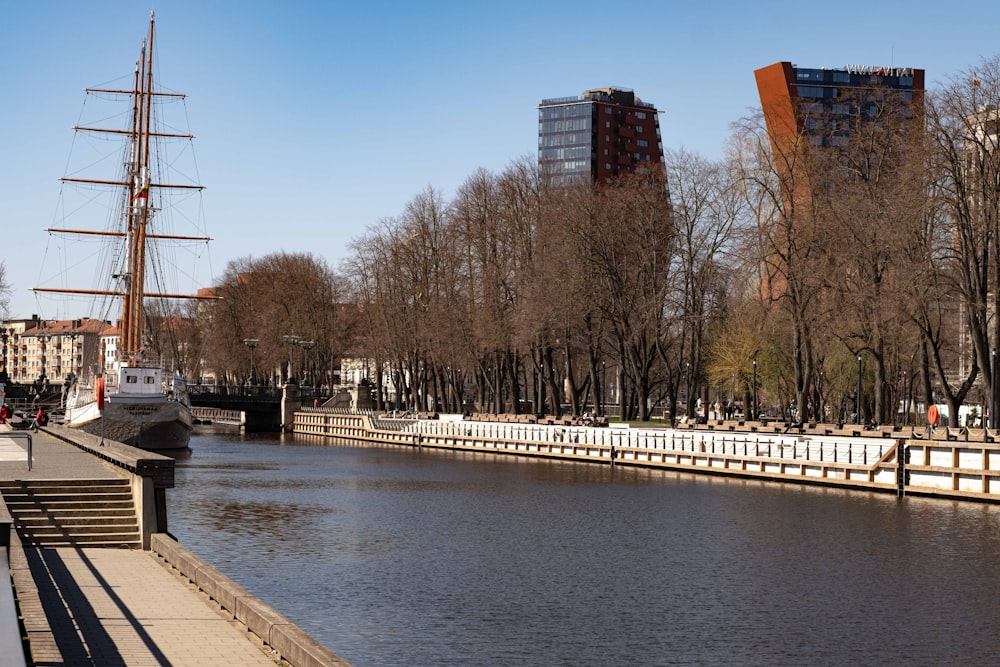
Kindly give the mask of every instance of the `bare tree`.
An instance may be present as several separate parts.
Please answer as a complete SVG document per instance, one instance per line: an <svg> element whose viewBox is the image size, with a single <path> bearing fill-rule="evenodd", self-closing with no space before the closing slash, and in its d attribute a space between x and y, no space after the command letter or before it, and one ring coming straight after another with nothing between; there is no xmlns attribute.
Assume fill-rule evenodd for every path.
<svg viewBox="0 0 1000 667"><path fill-rule="evenodd" d="M994 315L1000 305L1000 260L1000 133L998 129L1000 101L1000 57L982 61L975 69L961 73L937 94L928 97L927 114L933 148L931 163L937 201L953 240L949 257L940 267L961 297L962 313L954 319L964 319L969 344L967 350L958 348L954 363L941 364L961 368L968 354L973 357L956 392L951 389L946 373L939 372L942 388L953 409L957 409L978 373L983 377L984 393L989 396L990 414L996 418L997 397L991 395L996 382L993 360L1000 343L1000 323ZM941 337L942 344L959 332ZM930 357L941 355L932 347ZM929 339L932 346L938 341Z"/></svg>
<svg viewBox="0 0 1000 667"><path fill-rule="evenodd" d="M790 367L788 383L792 388L799 419L807 419L809 407L809 390L815 367L814 338L822 313L822 299L826 273L830 268L825 259L826 240L819 225L815 224L815 201L811 194L811 182L809 139L803 130L794 127L788 132L769 131L764 124L762 114L742 120L730 149L730 158L739 174L741 186L750 214L755 223L754 256L759 264L762 297L787 315L789 326L789 339L780 341L771 339L779 354L769 355L768 360L776 362L785 357ZM781 367L766 370L762 377L777 379L785 376ZM773 393L781 395L780 387L772 384Z"/></svg>
<svg viewBox="0 0 1000 667"><path fill-rule="evenodd" d="M5 321L9 315L10 298L12 293L12 289L7 279L7 275L5 263L0 262L0 315Z"/></svg>
<svg viewBox="0 0 1000 667"><path fill-rule="evenodd" d="M667 177L670 187L675 233L672 260L670 289L666 306L675 324L661 340L661 353L674 384L687 381L686 396L697 395L695 384L703 375L707 338L712 320L721 316L726 305L727 295L732 293L732 251L733 233L744 206L736 180L726 163L714 163L683 151L668 151L666 158ZM693 417L693 402L688 400L687 415Z"/></svg>
<svg viewBox="0 0 1000 667"><path fill-rule="evenodd" d="M258 339L259 345L255 350L255 366L276 383L290 375L326 382L330 380L350 334L341 324L345 319L339 306L342 302L341 284L323 260L312 255L278 252L259 259L243 258L230 262L215 289L220 299L205 307L205 355L210 367L229 381L243 381L250 376L249 353L243 341L250 338ZM285 340L285 336L295 336L301 341L311 341L315 345L310 349L296 347Z"/></svg>

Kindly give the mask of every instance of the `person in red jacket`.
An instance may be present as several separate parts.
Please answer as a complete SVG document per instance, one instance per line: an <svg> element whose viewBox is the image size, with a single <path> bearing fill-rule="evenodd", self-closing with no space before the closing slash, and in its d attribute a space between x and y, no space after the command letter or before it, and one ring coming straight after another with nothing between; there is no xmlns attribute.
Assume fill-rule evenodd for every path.
<svg viewBox="0 0 1000 667"><path fill-rule="evenodd" d="M45 426L47 423L47 416L45 412L43 407L39 407L39 408L34 420L31 425L31 428L37 433L39 426Z"/></svg>
<svg viewBox="0 0 1000 667"><path fill-rule="evenodd" d="M0 408L0 424L5 424L10 417L10 409L5 402Z"/></svg>

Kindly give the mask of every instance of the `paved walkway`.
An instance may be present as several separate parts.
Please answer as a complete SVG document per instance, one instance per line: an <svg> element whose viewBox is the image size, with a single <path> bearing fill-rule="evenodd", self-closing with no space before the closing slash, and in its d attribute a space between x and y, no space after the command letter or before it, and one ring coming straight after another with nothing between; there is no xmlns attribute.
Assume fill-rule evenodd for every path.
<svg viewBox="0 0 1000 667"><path fill-rule="evenodd" d="M239 667L257 665L274 667L274 663L238 624L217 612L206 598L165 568L151 552L93 548L25 549L45 618L51 630L52 645L33 647L36 665L68 665L123 666L150 665Z"/></svg>
<svg viewBox="0 0 1000 667"><path fill-rule="evenodd" d="M28 548L24 548L19 570L13 551L11 566L15 585L33 582L38 596L28 595L19 600L26 630L32 638L33 659L39 667L62 665L132 666L137 665L193 665L234 666L275 664L261 644L192 585L163 566L152 552L117 549L85 548ZM88 478L105 479L122 475L114 467L81 450L43 433L31 433L33 461L31 473L27 469L27 440L0 431L0 480Z"/></svg>
<svg viewBox="0 0 1000 667"><path fill-rule="evenodd" d="M0 430L0 480L93 478L98 480L125 476L113 466L86 452L41 432L35 433L29 430L13 430ZM27 454L28 436L31 440L32 458L32 471L28 471L28 458Z"/></svg>

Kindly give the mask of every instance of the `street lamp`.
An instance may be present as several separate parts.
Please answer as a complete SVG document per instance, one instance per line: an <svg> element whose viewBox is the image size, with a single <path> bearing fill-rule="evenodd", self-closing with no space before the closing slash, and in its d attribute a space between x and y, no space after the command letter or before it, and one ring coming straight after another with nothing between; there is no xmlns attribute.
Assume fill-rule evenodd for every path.
<svg viewBox="0 0 1000 667"><path fill-rule="evenodd" d="M997 425L996 412L998 404L996 394L996 379L997 371L996 350L991 350L991 371L990 394L990 408L989 423L991 428L996 429Z"/></svg>
<svg viewBox="0 0 1000 667"><path fill-rule="evenodd" d="M289 359L286 379L286 383L291 380L293 367L293 348L301 338L296 335L283 335L283 340L289 347Z"/></svg>
<svg viewBox="0 0 1000 667"><path fill-rule="evenodd" d="M302 372L303 376L303 385L308 384L309 378L308 351L313 348L317 343L313 340L306 341L299 341L298 345L303 349L303 368Z"/></svg>
<svg viewBox="0 0 1000 667"><path fill-rule="evenodd" d="M861 402L862 380L862 357L858 353L857 358L858 365L856 395L856 407L855 424L861 424Z"/></svg>
<svg viewBox="0 0 1000 667"><path fill-rule="evenodd" d="M692 409L691 398L691 375L690 362L686 362L685 385L685 415L689 417L694 417L695 415Z"/></svg>
<svg viewBox="0 0 1000 667"><path fill-rule="evenodd" d="M48 335L42 334L37 337L40 343L41 361L41 370L39 378L42 384L44 385L46 378L46 343L48 339Z"/></svg>
<svg viewBox="0 0 1000 667"><path fill-rule="evenodd" d="M243 343L249 348L250 360L250 379L251 385L255 384L254 352L259 343L259 339L253 338L248 338L243 340Z"/></svg>
<svg viewBox="0 0 1000 667"><path fill-rule="evenodd" d="M757 361L755 357L752 361L752 394L751 399L752 403L751 407L750 416L750 421L756 421L757 417Z"/></svg>
<svg viewBox="0 0 1000 667"><path fill-rule="evenodd" d="M602 375L601 384L602 382L601 395L600 416L602 417L606 416L606 407L608 386L606 380L606 360L602 360Z"/></svg>
<svg viewBox="0 0 1000 667"><path fill-rule="evenodd" d="M75 342L80 334L74 332L69 334L68 336L70 340L70 367L69 371L71 376L75 378L77 362L77 355Z"/></svg>
<svg viewBox="0 0 1000 667"><path fill-rule="evenodd" d="M0 381L5 382L9 382L8 350L9 346L9 341L12 336L12 333L8 333L8 329L0 329L0 340L2 340L3 346L3 371L0 375Z"/></svg>
<svg viewBox="0 0 1000 667"><path fill-rule="evenodd" d="M905 425L908 421L908 392L907 371L903 370L902 373L902 408L903 416L902 423Z"/></svg>

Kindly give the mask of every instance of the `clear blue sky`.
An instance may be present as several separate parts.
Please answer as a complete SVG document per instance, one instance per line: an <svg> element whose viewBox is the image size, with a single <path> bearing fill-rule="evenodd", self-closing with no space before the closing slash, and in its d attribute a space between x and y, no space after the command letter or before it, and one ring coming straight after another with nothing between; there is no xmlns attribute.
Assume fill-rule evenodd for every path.
<svg viewBox="0 0 1000 667"><path fill-rule="evenodd" d="M381 218L400 214L407 201L430 185L448 197L479 166L497 172L519 157L537 153L537 106L542 98L572 96L594 87L625 86L662 110L661 125L665 149L682 147L712 159L720 158L732 123L759 105L752 70L785 59L807 67L839 67L849 63L924 68L930 89L999 52L1000 2L862 2L817 3L516 1L510 2L352 2L167 0L148 4L133 1L43 2L0 0L0 70L3 177L0 181L0 255L15 289L10 316L74 317L87 314L46 312L33 293L62 177L85 88L131 73L152 7L156 12L160 81L169 88L186 93L213 247L210 282L233 258L265 255L276 250L317 253L335 267L347 254L346 245Z"/></svg>

